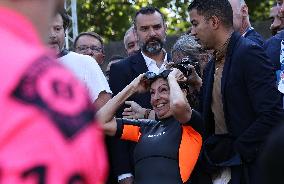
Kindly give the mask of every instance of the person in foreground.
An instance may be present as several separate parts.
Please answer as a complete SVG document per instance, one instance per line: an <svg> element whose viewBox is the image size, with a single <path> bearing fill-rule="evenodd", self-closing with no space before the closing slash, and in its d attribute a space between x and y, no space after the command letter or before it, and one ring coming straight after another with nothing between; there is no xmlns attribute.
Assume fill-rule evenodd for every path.
<svg viewBox="0 0 284 184"><path fill-rule="evenodd" d="M104 184L107 174L107 162L103 139L103 134L98 122L94 117L95 110L85 87L72 74L53 58L53 55L43 43L48 40L48 29L50 21L54 18L56 12L62 10L64 6L64 0L24 0L18 1L0 0L0 33L1 37L0 50L0 79L1 83L0 92L0 161L1 165L0 183L11 184L68 184L81 183ZM18 48L15 55L14 48Z"/></svg>
<svg viewBox="0 0 284 184"><path fill-rule="evenodd" d="M104 123L103 127L106 134L112 136L116 136L120 138L137 142L134 153L135 171L135 183L140 184L162 183L164 184L183 183L187 182L198 158L202 143L201 130L201 120L194 120L195 124L192 124L191 115L193 111L186 99L186 92L182 90L179 84L184 78L183 74L177 69L166 70L159 74L148 72L140 75L136 78L119 93L115 96L104 106L98 111L97 116L100 121ZM140 93L145 92L150 84L151 104L156 114L157 120L142 119L140 120L120 119L112 119L116 111L125 100L136 92Z"/></svg>

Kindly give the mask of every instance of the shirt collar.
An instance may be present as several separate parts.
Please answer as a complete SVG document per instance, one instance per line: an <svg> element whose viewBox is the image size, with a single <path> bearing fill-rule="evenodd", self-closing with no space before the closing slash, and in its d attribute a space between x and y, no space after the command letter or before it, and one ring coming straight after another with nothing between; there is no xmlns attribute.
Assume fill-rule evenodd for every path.
<svg viewBox="0 0 284 184"><path fill-rule="evenodd" d="M141 53L145 61L148 68L150 68L148 67L152 64L156 64L156 61L149 57L144 54L142 50ZM164 51L163 51L165 54L163 61L163 63L164 65L167 61L167 53Z"/></svg>
<svg viewBox="0 0 284 184"><path fill-rule="evenodd" d="M244 33L242 35L243 37L247 37L245 36L251 31L255 29L252 27L248 27Z"/></svg>

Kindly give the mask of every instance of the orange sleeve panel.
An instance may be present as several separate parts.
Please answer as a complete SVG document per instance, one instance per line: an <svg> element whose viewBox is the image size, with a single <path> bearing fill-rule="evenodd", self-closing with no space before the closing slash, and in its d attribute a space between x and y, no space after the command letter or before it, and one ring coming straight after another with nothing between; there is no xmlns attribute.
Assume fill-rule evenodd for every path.
<svg viewBox="0 0 284 184"><path fill-rule="evenodd" d="M140 127L132 125L125 125L123 126L123 130L122 134L121 139L128 140L136 142L138 142L139 139L141 134L139 130L140 130Z"/></svg>
<svg viewBox="0 0 284 184"><path fill-rule="evenodd" d="M182 136L181 143L179 149L179 162L180 174L183 182L186 182L189 178L191 174L198 159L202 144L202 139L201 135L190 126L182 126Z"/></svg>

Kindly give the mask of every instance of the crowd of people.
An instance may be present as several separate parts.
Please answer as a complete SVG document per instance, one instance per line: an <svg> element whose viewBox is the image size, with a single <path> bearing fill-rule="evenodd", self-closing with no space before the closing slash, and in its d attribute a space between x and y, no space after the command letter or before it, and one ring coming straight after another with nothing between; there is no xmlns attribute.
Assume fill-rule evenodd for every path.
<svg viewBox="0 0 284 184"><path fill-rule="evenodd" d="M193 0L188 7L189 18L191 25L188 32L180 36L173 46L170 53L165 50L167 26L166 19L160 10L150 6L143 7L133 16L133 24L126 32L123 41L127 57L113 56L105 72L101 68L105 60L104 41L100 35L94 32L82 32L75 38L72 50L65 49L65 33L70 24L70 19L64 8L64 0L23 0L19 1L1 0L0 5L0 33L2 40L0 47L1 68L0 111L0 183L72 184L76 183L107 184L257 184L279 184L283 182L284 128L282 124L284 120L283 102L284 82L284 0L276 0L270 12L272 37L266 40L251 26L248 7L244 0Z"/></svg>

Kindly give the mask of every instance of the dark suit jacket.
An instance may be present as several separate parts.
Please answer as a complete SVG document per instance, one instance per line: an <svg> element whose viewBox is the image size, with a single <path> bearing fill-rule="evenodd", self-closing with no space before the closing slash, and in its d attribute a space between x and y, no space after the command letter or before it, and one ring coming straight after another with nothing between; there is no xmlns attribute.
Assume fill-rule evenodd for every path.
<svg viewBox="0 0 284 184"><path fill-rule="evenodd" d="M270 59L273 64L274 64L275 70L281 70L280 59L281 41L284 40L284 30L278 33L274 36L268 39L265 43L263 47L264 47L266 53Z"/></svg>
<svg viewBox="0 0 284 184"><path fill-rule="evenodd" d="M228 46L221 82L221 89L224 114L229 133L233 138L233 149L242 158L239 158L250 168L257 158L264 142L273 128L279 124L282 114L280 95L275 84L276 80L272 65L261 47L248 39L243 38L239 33L233 33ZM215 63L212 59L208 64L205 70L203 84L201 92L201 101L200 114L194 112L192 116L193 120L197 117L201 115L204 121L205 131L204 140L214 134L214 117L211 109L213 84L215 68ZM249 179L253 184L256 175L252 174L255 170L249 170ZM239 171L238 175L243 174Z"/></svg>
<svg viewBox="0 0 284 184"><path fill-rule="evenodd" d="M263 45L265 41L265 39L257 32L253 29L250 30L246 33L244 37L249 39L256 43L260 46L264 46Z"/></svg>

